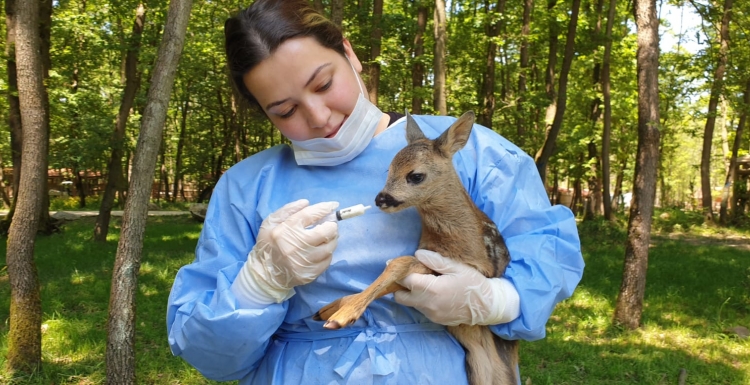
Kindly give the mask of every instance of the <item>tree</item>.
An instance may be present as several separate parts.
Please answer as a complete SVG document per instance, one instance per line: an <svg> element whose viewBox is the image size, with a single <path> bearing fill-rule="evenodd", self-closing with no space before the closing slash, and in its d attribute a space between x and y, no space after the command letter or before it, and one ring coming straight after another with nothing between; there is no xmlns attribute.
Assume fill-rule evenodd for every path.
<svg viewBox="0 0 750 385"><path fill-rule="evenodd" d="M140 86L140 75L137 70L138 56L140 50L141 36L145 21L145 7L142 3L137 6L130 43L126 45L127 49L124 66L124 80L125 86L115 124L111 146L112 150L108 168L108 176L94 230L94 240L100 242L106 242L111 214L117 191L126 189L127 181L123 174L122 159L124 155L123 143L125 138L127 121L134 103L137 91Z"/></svg>
<svg viewBox="0 0 750 385"><path fill-rule="evenodd" d="M614 322L630 329L634 329L640 326L645 288L651 225L656 189L656 172L659 161L659 104L658 81L659 50L658 19L656 13L656 0L636 0L634 10L638 37L637 60L638 102L638 144L634 183L634 197L631 204L623 272L623 278L616 304Z"/></svg>
<svg viewBox="0 0 750 385"><path fill-rule="evenodd" d="M716 67L715 67L708 108L706 124L704 129L703 146L701 161L701 180L702 202L705 222L714 223L712 192L710 169L712 144L713 134L716 122L717 108L723 89L724 83L724 76L728 59L729 41L729 27L731 19L732 4L733 0L724 0L723 13L720 30L719 41L719 49Z"/></svg>
<svg viewBox="0 0 750 385"><path fill-rule="evenodd" d="M16 23L16 0L5 0L6 26L6 45L5 50L7 61L8 88L7 93L8 105L9 109L8 114L8 125L10 129L12 162L13 168L13 179L12 188L14 199L13 203L17 200L20 180L22 144L22 139L21 118L17 90L17 74L15 57ZM14 204L11 205L11 211L7 217L7 220L11 220Z"/></svg>
<svg viewBox="0 0 750 385"><path fill-rule="evenodd" d="M497 39L500 29L501 17L505 10L505 0L498 0L493 8L488 3L485 8L486 17L487 17L486 25L487 47L485 57L485 68L482 79L479 98L482 102L479 113L477 116L477 122L486 127L492 128L492 119L495 108L495 79L497 48Z"/></svg>
<svg viewBox="0 0 750 385"><path fill-rule="evenodd" d="M445 0L436 0L434 14L434 34L435 38L434 59L434 85L433 102L435 111L441 115L447 115L446 75L446 48L447 40L446 21Z"/></svg>
<svg viewBox="0 0 750 385"><path fill-rule="evenodd" d="M421 114L423 99L420 93L423 84L425 67L423 62L424 52L424 33L426 29L427 19L427 7L420 3L417 10L417 28L414 40L414 52L412 64L412 101L411 114Z"/></svg>
<svg viewBox="0 0 750 385"><path fill-rule="evenodd" d="M8 343L7 365L11 371L33 372L41 367L41 321L42 315L40 289L34 257L35 238L40 222L46 188L49 119L46 92L44 85L44 70L41 41L39 32L40 22L40 2L33 1L21 2L16 3L16 43L15 48L18 85L18 94L23 135L22 168L14 219L10 226L7 247L7 262L11 291L10 324Z"/></svg>
<svg viewBox="0 0 750 385"><path fill-rule="evenodd" d="M138 288L137 279L143 247L143 241L153 174L166 118L168 104L185 38L191 7L191 0L171 0L164 32L153 70L146 105L141 123L141 129L133 162L133 171L123 218L123 223L114 266L108 318L108 337L106 354L107 372L107 384L135 384L135 296Z"/></svg>
<svg viewBox="0 0 750 385"><path fill-rule="evenodd" d="M555 149L557 137L561 129L565 112L567 100L567 91L568 77L575 52L575 38L578 20L580 5L581 0L573 0L573 4L571 9L565 48L557 93L557 98L554 104L556 106L552 123L548 126L543 146L537 153L535 157L536 165L543 183L546 181L546 170L548 162Z"/></svg>
<svg viewBox="0 0 750 385"><path fill-rule="evenodd" d="M534 4L533 0L524 0L524 6L521 32L520 63L518 78L518 100L517 104L516 131L520 145L523 145L525 140L527 120L528 120L527 110L525 105L526 101L527 81L530 58L530 46L529 37L531 30L531 14Z"/></svg>
<svg viewBox="0 0 750 385"><path fill-rule="evenodd" d="M610 196L610 157L612 110L611 94L610 90L611 82L611 71L612 31L616 14L616 0L610 0L608 14L607 18L605 48L602 66L602 80L601 78L604 107L603 127L602 136L602 155L601 159L602 171L602 179L604 210L604 218L608 220L613 220Z"/></svg>
<svg viewBox="0 0 750 385"><path fill-rule="evenodd" d="M748 115L748 107L750 107L750 77L746 82L743 97L743 102L741 106L740 116L735 135L730 162L730 166L728 171L724 189L724 193L721 205L720 216L720 221L724 224L728 224L735 221L738 217L740 210L738 203L739 199L739 193L740 186L738 186L739 176L737 172L737 162L738 154L741 144ZM731 209L731 219L728 218L727 205L728 199ZM730 187L728 186L732 186L734 191L731 195L731 199L728 198Z"/></svg>
<svg viewBox="0 0 750 385"><path fill-rule="evenodd" d="M383 0L374 0L373 4L372 21L372 28L370 36L370 48L369 63L367 64L368 74L368 87L369 99L374 104L378 105L378 100L380 76L380 68L379 57L381 53L381 48L382 28L381 26L383 10Z"/></svg>

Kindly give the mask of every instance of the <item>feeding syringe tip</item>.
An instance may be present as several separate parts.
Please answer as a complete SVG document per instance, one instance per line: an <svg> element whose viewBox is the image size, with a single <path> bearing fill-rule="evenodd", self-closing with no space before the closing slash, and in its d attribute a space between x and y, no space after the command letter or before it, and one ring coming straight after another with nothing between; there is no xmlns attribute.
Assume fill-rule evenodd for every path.
<svg viewBox="0 0 750 385"><path fill-rule="evenodd" d="M371 206L365 206L361 204L356 205L345 208L332 212L313 224L307 227L308 229L316 226L323 223L327 222L336 221L340 221L358 216L364 214L366 210L371 208Z"/></svg>

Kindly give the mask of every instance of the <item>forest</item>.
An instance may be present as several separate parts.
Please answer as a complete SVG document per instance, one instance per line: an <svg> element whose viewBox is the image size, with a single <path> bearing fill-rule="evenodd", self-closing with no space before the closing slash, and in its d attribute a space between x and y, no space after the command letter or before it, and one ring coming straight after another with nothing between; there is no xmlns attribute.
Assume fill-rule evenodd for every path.
<svg viewBox="0 0 750 385"><path fill-rule="evenodd" d="M310 3L342 28L364 67L362 74L371 100L383 111L458 116L471 109L479 122L507 138L533 157L552 204L568 205L588 230L604 228L603 236L630 214L625 255L622 284L614 314L616 327L641 328L645 282L653 206L677 216L698 215L700 228L743 227L747 221L750 140L743 135L750 107L749 3L690 0L643 0L451 1L315 0ZM247 106L230 84L223 49L225 19L247 4L220 0L123 1L101 0L45 0L38 2L4 1L6 23L0 27L6 65L0 68L0 115L6 123L0 131L0 209L10 212L0 223L2 234L8 234L5 266L0 267L0 282L9 281L12 291L8 332L6 365L10 368L37 368L41 361L40 339L25 346L31 336L39 337L46 281L39 281L33 255L35 234L61 231L48 213L54 209L99 209L92 236L101 246L117 238L116 257L107 261L112 278L107 325L107 383L134 383L135 298L144 288L137 283L145 235L146 205L181 207L210 200L212 188L229 167L255 153L287 141L265 118ZM739 305L726 298L738 320L747 316L746 294L739 294ZM124 219L110 222L112 209L124 208ZM194 246L194 227L183 234ZM611 250L599 250L588 240L591 250L610 255ZM575 302L565 308L576 315Z"/></svg>
<svg viewBox="0 0 750 385"><path fill-rule="evenodd" d="M371 97L383 111L457 115L474 109L481 124L492 128L537 158L554 202L565 202L581 214L588 209L594 216L603 214L606 191L617 209L628 203L622 197L631 192L637 142L637 98L636 37L631 2L594 0L578 1L445 1L444 19L436 22L435 1L318 1L318 6L340 24L366 68L363 72ZM55 0L42 22L46 85L50 111L49 166L72 182L82 205L87 195L102 191L84 185L87 175L100 175L102 180L117 179L118 190L125 190L157 48L165 20L166 2ZM731 209L729 197L738 196L733 212L742 212L745 187L733 182L743 175L730 175L732 160L747 154L749 143L741 134L746 119L749 81L744 68L748 59L747 5L728 2L659 2L661 50L659 61L660 129L657 206L718 211L721 202ZM154 179L163 200L205 200L220 174L235 162L284 140L263 117L243 107L229 84L223 50L223 21L240 5L234 2L194 1L186 39L169 104ZM0 141L4 204L10 206L14 164L20 163L16 127L13 71L6 24L5 41L7 66L0 68L0 86L8 97L0 99L0 113L7 122Z"/></svg>

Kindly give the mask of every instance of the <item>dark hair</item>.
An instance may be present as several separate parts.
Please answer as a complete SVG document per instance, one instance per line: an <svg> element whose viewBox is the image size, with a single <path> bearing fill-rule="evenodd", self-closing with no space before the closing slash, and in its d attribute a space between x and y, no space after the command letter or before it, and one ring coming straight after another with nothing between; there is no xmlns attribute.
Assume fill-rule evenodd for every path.
<svg viewBox="0 0 750 385"><path fill-rule="evenodd" d="M307 0L258 0L225 22L225 48L230 76L239 93L253 105L259 106L257 101L244 84L243 76L270 55L286 40L297 37L313 37L323 46L345 55L342 32L339 27L316 11Z"/></svg>

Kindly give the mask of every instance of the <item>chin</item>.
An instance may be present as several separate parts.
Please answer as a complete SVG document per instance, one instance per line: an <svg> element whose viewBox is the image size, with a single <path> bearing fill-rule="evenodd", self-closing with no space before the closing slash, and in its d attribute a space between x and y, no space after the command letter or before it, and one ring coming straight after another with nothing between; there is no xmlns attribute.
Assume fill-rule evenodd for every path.
<svg viewBox="0 0 750 385"><path fill-rule="evenodd" d="M404 207L400 205L398 206L394 206L382 205L384 206L379 206L379 209L387 213L395 213L400 211L404 209Z"/></svg>

